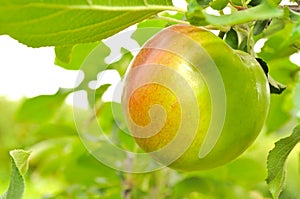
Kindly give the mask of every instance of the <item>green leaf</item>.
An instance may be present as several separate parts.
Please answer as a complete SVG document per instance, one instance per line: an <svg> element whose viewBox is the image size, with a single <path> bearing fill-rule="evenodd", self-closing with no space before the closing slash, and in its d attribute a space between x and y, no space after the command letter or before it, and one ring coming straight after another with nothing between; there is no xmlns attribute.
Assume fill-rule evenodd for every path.
<svg viewBox="0 0 300 199"><path fill-rule="evenodd" d="M99 42L95 42L93 43L79 44L72 46L63 48L57 47L55 49L56 55L55 64L62 67L66 69L75 70L79 70L81 66L85 59L94 48L98 45L99 45Z"/></svg>
<svg viewBox="0 0 300 199"><path fill-rule="evenodd" d="M59 47L55 47L55 51L56 59L64 63L68 64L70 62L73 49L74 46L61 46Z"/></svg>
<svg viewBox="0 0 300 199"><path fill-rule="evenodd" d="M237 24L241 24L256 20L264 20L275 17L274 18L283 16L284 12L276 6L272 4L269 0L265 0L264 3L261 4L255 7L254 7L244 10L232 13L232 14L217 16L209 14L205 12L202 12L205 17L205 20L210 24L218 26L228 26L228 25L232 26Z"/></svg>
<svg viewBox="0 0 300 199"><path fill-rule="evenodd" d="M95 89L91 89L89 86L89 83L94 80L97 80L97 77L99 73L107 69L108 65L105 61L105 57L109 56L111 49L102 42L100 42L97 46L92 49L88 55L81 64L80 69L83 73L84 71L84 79L77 88L74 89L77 91L84 90L87 92L88 96L88 100L90 105L94 105L95 101Z"/></svg>
<svg viewBox="0 0 300 199"><path fill-rule="evenodd" d="M292 101L290 97L291 93L287 90L281 95L271 95L270 102L270 107L268 116L266 122L267 132L268 134L273 133L280 129L281 128L291 119L290 106L292 105Z"/></svg>
<svg viewBox="0 0 300 199"><path fill-rule="evenodd" d="M229 2L229 0L215 0L211 2L210 1L210 5L213 9L217 10L221 10L225 8Z"/></svg>
<svg viewBox="0 0 300 199"><path fill-rule="evenodd" d="M79 43L85 43L99 41L113 35L118 32L161 11L170 10L179 10L172 6L172 0L147 0L143 1L137 0L112 1L108 0L98 1L70 1L66 0L56 1L42 1L38 0L14 1L0 0L0 34L6 34L31 47L52 46L67 46Z"/></svg>
<svg viewBox="0 0 300 199"><path fill-rule="evenodd" d="M24 191L25 185L24 180L24 176L26 173L28 169L28 161L30 153L28 151L20 150L12 150L14 151L10 151L10 153L12 164L11 179L10 184L7 190L4 194L0 196L0 199L21 199Z"/></svg>
<svg viewBox="0 0 300 199"><path fill-rule="evenodd" d="M262 37L272 36L272 34L274 34L279 31L285 28L285 25L286 23L284 19L277 18L273 18L269 26L262 32Z"/></svg>
<svg viewBox="0 0 300 199"><path fill-rule="evenodd" d="M248 5L255 6L259 5L260 3L261 5L262 0L251 0Z"/></svg>
<svg viewBox="0 0 300 199"><path fill-rule="evenodd" d="M75 127L60 123L57 124L53 123L48 123L41 126L35 131L34 131L33 135L39 138L44 139L57 138L67 136L76 136L78 135Z"/></svg>
<svg viewBox="0 0 300 199"><path fill-rule="evenodd" d="M199 5L197 1L195 0L193 0L189 2L186 15L187 20L193 25L207 25L207 20L206 22L205 15L203 10L203 6Z"/></svg>
<svg viewBox="0 0 300 199"><path fill-rule="evenodd" d="M271 76L278 81L284 84L289 88L292 89L294 86L295 81L294 74L299 67L295 64L291 62L290 57L293 54L297 52L297 50L290 41L289 35L291 34L293 27L292 23L289 22L283 25L286 27L269 36L267 41L265 42L263 47L258 55L264 60L268 63L269 71Z"/></svg>
<svg viewBox="0 0 300 199"><path fill-rule="evenodd" d="M297 126L294 130L292 134L290 136L280 140L275 143L275 147L271 150L269 154L267 163L268 171L268 177L266 180L267 184L268 182L269 189L272 194L272 196L276 199L278 198L284 186L285 180L285 172L286 174L285 167L286 159L292 150L300 140L300 126Z"/></svg>
<svg viewBox="0 0 300 199"><path fill-rule="evenodd" d="M300 16L298 20L298 21L294 26L291 32L291 36L290 38L291 42L293 42L299 39L300 39Z"/></svg>
<svg viewBox="0 0 300 199"><path fill-rule="evenodd" d="M16 119L19 121L38 123L45 122L49 120L54 116L57 111L61 106L68 94L72 92L72 89L67 90L61 89L55 94L53 95L42 95L32 98L26 99L21 105L19 109L16 114Z"/></svg>
<svg viewBox="0 0 300 199"><path fill-rule="evenodd" d="M78 137L76 136L72 136L74 137L59 137L51 139L47 139L36 144L30 147L30 150L34 152L31 157L31 162L30 160L31 165L37 169L39 174L43 176L48 174L52 174L65 164L66 159L66 154L70 154L71 147L74 142L80 142ZM64 149L68 148L68 150Z"/></svg>
<svg viewBox="0 0 300 199"><path fill-rule="evenodd" d="M286 86L278 82L272 78L270 74L268 74L269 70L268 68L268 64L262 59L260 58L256 58L256 59L263 69L268 79L269 84L270 88L270 93L273 94L281 94L286 88Z"/></svg>
<svg viewBox="0 0 300 199"><path fill-rule="evenodd" d="M137 30L133 33L132 38L138 42L140 46L141 46L155 34L161 30L165 27L166 27L168 23L164 20L156 19L149 19L138 24L137 26Z"/></svg>
<svg viewBox="0 0 300 199"><path fill-rule="evenodd" d="M112 85L108 84L103 84L105 85L101 85L100 87L96 89L95 94L95 98L97 102L98 99L102 99L101 98L105 92L109 87L110 86Z"/></svg>
<svg viewBox="0 0 300 199"><path fill-rule="evenodd" d="M113 63L108 66L108 69L116 69L119 73L121 77L123 77L133 57L133 56L130 52L123 48L121 48L121 52L122 58L118 61Z"/></svg>
<svg viewBox="0 0 300 199"><path fill-rule="evenodd" d="M226 34L225 40L227 44L231 46L233 49L237 49L238 47L238 36L236 31L235 30L231 28Z"/></svg>
<svg viewBox="0 0 300 199"><path fill-rule="evenodd" d="M268 78L269 83L270 87L270 92L273 94L281 94L286 88L286 86L280 83L275 80L269 75Z"/></svg>
<svg viewBox="0 0 300 199"><path fill-rule="evenodd" d="M194 1L195 2L198 2L196 3L204 8L209 6L209 3L213 0L197 0L195 1L196 0L191 0L190 3Z"/></svg>
<svg viewBox="0 0 300 199"><path fill-rule="evenodd" d="M287 10L287 15L288 13L287 17L289 17L291 21L296 22L297 23L300 19L300 13L294 11L290 8L286 8L288 7L284 8ZM297 6L293 7L296 8L297 8Z"/></svg>
<svg viewBox="0 0 300 199"><path fill-rule="evenodd" d="M253 35L258 35L263 32L263 31L266 27L268 22L268 20L258 20L257 22L256 20L253 31Z"/></svg>
<svg viewBox="0 0 300 199"><path fill-rule="evenodd" d="M242 35L241 41L238 47L238 51L239 50L246 52L247 52L247 45L248 41L247 37L243 36Z"/></svg>

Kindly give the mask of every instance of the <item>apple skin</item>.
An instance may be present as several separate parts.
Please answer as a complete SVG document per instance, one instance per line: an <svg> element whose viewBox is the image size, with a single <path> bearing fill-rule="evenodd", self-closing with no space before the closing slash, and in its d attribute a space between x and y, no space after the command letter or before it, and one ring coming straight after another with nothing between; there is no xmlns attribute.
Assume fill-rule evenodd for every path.
<svg viewBox="0 0 300 199"><path fill-rule="evenodd" d="M157 161L164 165L177 170L186 171L202 170L209 169L223 165L235 159L247 149L257 137L263 126L269 109L270 93L267 79L258 62L251 56L243 52L233 50L221 39L203 28L187 25L175 25L162 30L149 40L137 55L132 63L125 81L122 96L122 106L129 130L140 147ZM196 65L197 59L204 63L208 60L212 60L221 76L226 95L224 99L220 99L224 104L225 115L220 134L212 148L204 157L198 157L212 120L217 116L212 110L214 105L206 79L205 74L201 74L199 68L207 69L208 65L204 64ZM183 120L183 108L188 106L180 103L180 97L165 85L157 83L156 76L164 72L157 71L157 65L171 69L187 82L197 101L197 107L192 107L191 114ZM180 125L188 124L197 114L192 110L197 110L200 114L197 124L196 132L193 136L193 126L187 127L183 133L187 137L192 136L193 140L187 147L173 145L162 152L154 153L164 148L176 138ZM135 126L145 127L152 123L159 123L160 121L164 123L153 136L141 136L143 131L136 132ZM182 87L182 92L189 89L180 85L180 81L177 76L165 76L166 83L175 86ZM206 51L206 55L198 51L191 46L196 44ZM165 111L150 111L154 105L160 105ZM153 83L142 83L145 78L153 80ZM169 49L179 50L180 54L173 52ZM176 157L171 160L165 161L169 156ZM129 74L135 70L134 76ZM162 120L161 114L165 114ZM136 70L143 67L143 70Z"/></svg>

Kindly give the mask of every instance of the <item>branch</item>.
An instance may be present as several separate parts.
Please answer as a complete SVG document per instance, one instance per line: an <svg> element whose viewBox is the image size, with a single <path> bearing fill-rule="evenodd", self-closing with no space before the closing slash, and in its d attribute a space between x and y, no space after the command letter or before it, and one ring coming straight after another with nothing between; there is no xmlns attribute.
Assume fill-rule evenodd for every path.
<svg viewBox="0 0 300 199"><path fill-rule="evenodd" d="M282 7L287 7L291 10L295 12L296 12L300 13L300 5L285 5L280 7L284 8ZM300 0L296 2L299 4L300 2Z"/></svg>
<svg viewBox="0 0 300 199"><path fill-rule="evenodd" d="M291 10L295 12L300 12L300 0L298 0L297 3L299 5L287 5L279 6L282 8L287 7ZM239 11L247 9L248 8L246 8L242 6L232 6Z"/></svg>
<svg viewBox="0 0 300 199"><path fill-rule="evenodd" d="M131 171L132 171L133 162L133 158L135 158L129 153L127 153L127 158L124 163L126 167L127 171L129 171L129 173L127 173L123 174L122 179L122 186L123 188L122 193L123 199L132 199L131 194L133 187L133 181L132 176L130 172Z"/></svg>

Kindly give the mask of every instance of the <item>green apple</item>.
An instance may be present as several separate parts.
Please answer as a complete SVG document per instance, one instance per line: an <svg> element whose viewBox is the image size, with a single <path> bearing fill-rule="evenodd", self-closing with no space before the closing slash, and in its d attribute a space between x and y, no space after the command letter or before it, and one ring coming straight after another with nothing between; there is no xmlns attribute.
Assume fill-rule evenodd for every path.
<svg viewBox="0 0 300 199"><path fill-rule="evenodd" d="M208 169L223 165L235 159L247 149L254 141L263 127L269 108L269 85L265 74L257 61L251 56L243 52L233 50L221 39L206 29L188 25L174 25L159 32L145 44L133 61L125 80L122 98L122 106L129 130L140 147L159 163L178 170L187 171Z"/></svg>

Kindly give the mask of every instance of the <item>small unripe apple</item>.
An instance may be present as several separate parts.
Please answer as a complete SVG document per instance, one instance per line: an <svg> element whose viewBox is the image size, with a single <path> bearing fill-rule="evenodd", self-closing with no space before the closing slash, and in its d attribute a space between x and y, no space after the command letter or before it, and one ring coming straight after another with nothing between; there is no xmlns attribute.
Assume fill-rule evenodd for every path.
<svg viewBox="0 0 300 199"><path fill-rule="evenodd" d="M122 98L122 105L129 130L140 147L158 162L169 167L179 170L187 171L208 169L223 165L236 158L251 145L263 127L269 109L269 85L264 72L257 61L251 56L243 52L233 50L221 39L206 29L188 25L174 25L159 32L145 44L135 58L126 77Z"/></svg>

